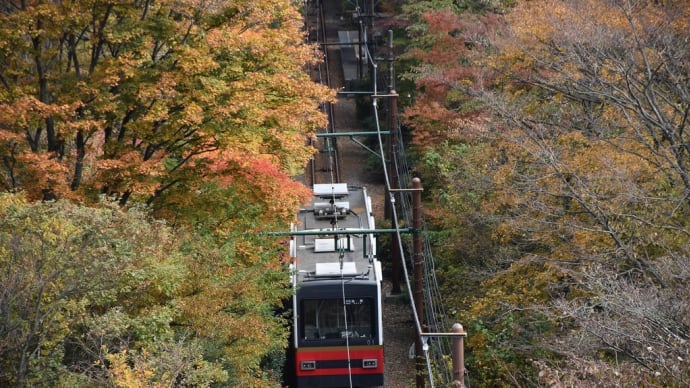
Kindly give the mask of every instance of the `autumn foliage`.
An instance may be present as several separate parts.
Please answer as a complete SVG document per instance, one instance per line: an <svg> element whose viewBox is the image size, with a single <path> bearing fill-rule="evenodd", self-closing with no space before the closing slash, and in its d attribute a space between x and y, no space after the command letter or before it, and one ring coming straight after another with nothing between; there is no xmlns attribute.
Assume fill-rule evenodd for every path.
<svg viewBox="0 0 690 388"><path fill-rule="evenodd" d="M418 170L428 186L429 215L440 230L433 235L442 264L438 274L447 290L447 301L461 312L457 319L471 328L468 340L472 385L625 386L679 386L690 382L688 358L688 272L681 269L688 265L688 181L687 117L690 107L688 84L688 32L690 9L684 2L559 0L555 1L518 1L498 15L474 14L442 2L415 15L417 23L409 31L412 42L407 53L419 62L405 75L417 81L416 104L405 113L416 146Z"/></svg>
<svg viewBox="0 0 690 388"><path fill-rule="evenodd" d="M113 3L95 2L24 2L17 8L8 6L1 14L0 53L2 90L0 94L0 138L3 161L0 187L7 191L25 190L34 199L67 198L92 200L101 193L125 203L131 198L165 207L160 195L179 184L196 185L205 167L204 160L212 160L214 153L230 151L258 158L270 154L282 172L295 173L311 155L303 145L303 138L324 122L324 118L315 108L329 93L309 80L302 67L315 59L313 50L302 43L300 16L296 7L285 1L235 3L190 1Z"/></svg>
<svg viewBox="0 0 690 388"><path fill-rule="evenodd" d="M280 377L274 373L286 342L283 318L275 312L288 293L281 242L259 233L285 229L309 192L290 178L300 172L314 151L304 140L327 121L317 107L334 96L330 90L311 81L304 69L319 59L314 47L305 44L299 4L289 0L243 1L87 1L21 1L0 3L0 191L6 193L0 199L0 241L1 297L0 385L29 386L51 383L64 386L208 386L212 384L256 386L276 385Z"/></svg>

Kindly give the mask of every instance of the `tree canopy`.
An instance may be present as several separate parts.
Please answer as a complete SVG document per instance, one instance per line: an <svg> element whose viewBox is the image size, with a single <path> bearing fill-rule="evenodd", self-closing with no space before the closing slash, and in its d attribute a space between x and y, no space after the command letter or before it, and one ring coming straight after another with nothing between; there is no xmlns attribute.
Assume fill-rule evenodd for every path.
<svg viewBox="0 0 690 388"><path fill-rule="evenodd" d="M72 198L89 201L103 193L125 204L132 198L166 209L168 202L197 189L203 181L232 176L239 171L249 171L266 159L280 171L294 174L312 154L303 144L305 139L325 118L316 108L330 93L310 80L303 67L316 59L313 49L302 43L301 17L293 2L282 0L233 2L219 1L159 1L35 1L5 2L0 11L0 108L4 113L0 119L0 138L3 163L0 186L5 191L25 190L32 199ZM208 164L225 163L227 169L211 173Z"/></svg>
<svg viewBox="0 0 690 388"><path fill-rule="evenodd" d="M0 385L30 386L50 383L66 386L267 386L279 383L280 362L286 342L285 320L278 312L290 291L285 270L285 246L259 232L285 229L309 192L303 185L292 180L315 151L305 140L327 121L319 106L333 97L333 92L311 81L305 69L319 59L316 48L305 44L299 4L290 0L234 1L166 0L124 1L21 1L2 2L0 9L0 192L0 333Z"/></svg>
<svg viewBox="0 0 690 388"><path fill-rule="evenodd" d="M480 374L482 383L581 385L599 384L684 385L690 380L685 344L688 339L688 272L681 269L688 264L687 138L688 87L688 28L690 9L684 2L559 0L542 2L518 1L503 14L471 13L445 5L425 11L419 19L424 27L410 31L414 41L408 54L418 61L408 76L416 80L420 93L406 115L418 156L418 172L428 174L430 214L440 231L433 235L443 263L439 272L448 291L448 299L462 314L457 318L469 325L470 368Z"/></svg>

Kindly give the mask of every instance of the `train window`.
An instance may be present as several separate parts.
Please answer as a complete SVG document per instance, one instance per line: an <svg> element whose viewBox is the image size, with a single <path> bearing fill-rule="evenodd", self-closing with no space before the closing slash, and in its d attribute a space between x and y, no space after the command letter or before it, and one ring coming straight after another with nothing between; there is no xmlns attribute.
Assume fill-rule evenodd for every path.
<svg viewBox="0 0 690 388"><path fill-rule="evenodd" d="M316 340L354 338L370 339L375 335L374 326L373 304L371 298L349 298L345 299L306 299L302 301L300 314L301 320L300 335L303 340Z"/></svg>

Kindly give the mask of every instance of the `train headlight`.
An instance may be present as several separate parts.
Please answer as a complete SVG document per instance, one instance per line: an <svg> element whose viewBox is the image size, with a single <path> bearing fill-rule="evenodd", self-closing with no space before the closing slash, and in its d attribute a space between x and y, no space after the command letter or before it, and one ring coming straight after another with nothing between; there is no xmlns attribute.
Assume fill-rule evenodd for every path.
<svg viewBox="0 0 690 388"><path fill-rule="evenodd" d="M363 359L362 362L362 367L365 369L374 369L378 367L378 363L377 359Z"/></svg>
<svg viewBox="0 0 690 388"><path fill-rule="evenodd" d="M316 361L301 361L300 365L300 369L303 370L315 370L316 368Z"/></svg>

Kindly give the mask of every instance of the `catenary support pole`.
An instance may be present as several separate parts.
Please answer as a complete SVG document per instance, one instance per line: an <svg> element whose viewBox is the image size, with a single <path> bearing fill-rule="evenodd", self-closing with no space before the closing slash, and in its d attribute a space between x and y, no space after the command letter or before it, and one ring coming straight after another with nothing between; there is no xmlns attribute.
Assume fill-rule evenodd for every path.
<svg viewBox="0 0 690 388"><path fill-rule="evenodd" d="M388 130L391 135L388 140L389 148L389 178L391 189L395 190L400 189L397 165L398 147L398 136L397 93L395 89L395 74L393 65L394 61L393 42L393 31L388 29L388 57L389 79L389 115ZM391 241L392 286L391 293L396 295L401 293L401 276L400 249L398 239L394 238ZM388 206L395 206L394 202ZM391 215L393 209L389 209Z"/></svg>
<svg viewBox="0 0 690 388"><path fill-rule="evenodd" d="M413 242L414 262L414 302L420 326L424 332L425 328L424 317L424 304L423 263L423 250L421 230L422 230L422 215L421 192L422 187L421 180L417 177L412 179L413 194ZM416 340L415 349L416 388L424 388L425 384L425 360L422 340L422 336L418 335Z"/></svg>
<svg viewBox="0 0 690 388"><path fill-rule="evenodd" d="M359 47L358 56L358 81L361 81L363 78L363 33L364 27L362 21L361 12L359 8L357 8L358 26L359 26L358 33L358 43Z"/></svg>
<svg viewBox="0 0 690 388"><path fill-rule="evenodd" d="M465 388L464 377L465 373L464 362L464 335L466 335L463 327L459 322L452 325L452 332L460 335L452 338L452 355L454 388Z"/></svg>

